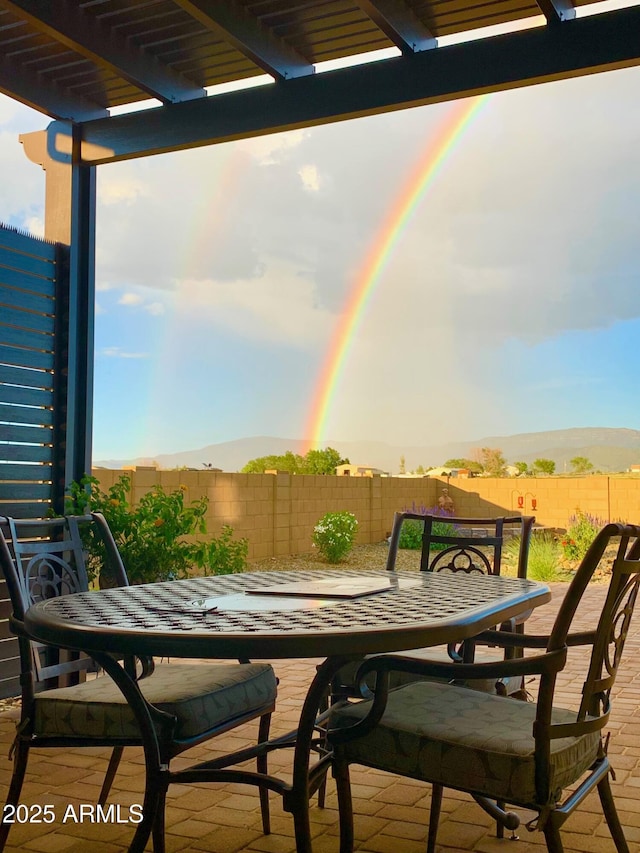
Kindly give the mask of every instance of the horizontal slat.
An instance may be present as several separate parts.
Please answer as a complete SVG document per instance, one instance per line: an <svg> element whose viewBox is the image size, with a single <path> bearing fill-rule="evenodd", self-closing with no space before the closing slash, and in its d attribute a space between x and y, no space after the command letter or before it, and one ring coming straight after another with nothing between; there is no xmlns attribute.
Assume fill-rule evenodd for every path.
<svg viewBox="0 0 640 853"><path fill-rule="evenodd" d="M7 598L8 594L6 587L6 583L3 579L2 584L3 589L2 594L3 597L0 601L0 620L7 620L12 612L12 608L11 601Z"/></svg>
<svg viewBox="0 0 640 853"><path fill-rule="evenodd" d="M53 374L49 372L40 370L41 371L0 364L0 383L7 383L32 388L40 388L49 390L53 388Z"/></svg>
<svg viewBox="0 0 640 853"><path fill-rule="evenodd" d="M16 697L20 695L21 691L18 678L14 677L0 680L0 698L4 699Z"/></svg>
<svg viewBox="0 0 640 853"><path fill-rule="evenodd" d="M2 440L11 443L27 443L39 445L47 445L52 443L53 437L52 429L42 426L2 425Z"/></svg>
<svg viewBox="0 0 640 853"><path fill-rule="evenodd" d="M20 673L20 657L12 657L12 651L15 655L18 651L18 646L17 641L12 640L10 641L6 641L7 645L13 647L6 650L7 658L2 660L0 671L1 674L5 679L18 677Z"/></svg>
<svg viewBox="0 0 640 853"><path fill-rule="evenodd" d="M50 463L53 461L53 450L51 446L33 445L20 445L0 444L0 455L2 459L8 462L27 462Z"/></svg>
<svg viewBox="0 0 640 853"><path fill-rule="evenodd" d="M53 370L54 364L53 352L45 352L33 350L27 350L5 345L8 343L0 332L0 362L10 365L14 365L46 370Z"/></svg>
<svg viewBox="0 0 640 853"><path fill-rule="evenodd" d="M0 286L0 303L10 307L23 309L45 314L53 314L55 309L55 300L48 295L32 292L29 290L25 289L25 281L23 277L21 280L22 287L14 287Z"/></svg>
<svg viewBox="0 0 640 853"><path fill-rule="evenodd" d="M52 258L45 258L18 252L4 251L0 251L0 267L9 267L31 275L45 278L54 276L52 271L55 266Z"/></svg>
<svg viewBox="0 0 640 853"><path fill-rule="evenodd" d="M51 484L47 483L14 483L0 482L0 500L8 500L13 501L46 499L50 497L52 489Z"/></svg>
<svg viewBox="0 0 640 853"><path fill-rule="evenodd" d="M30 311L11 308L1 305L0 308L0 316L3 323L23 329L35 330L35 331L52 335L54 331L54 317L48 314L37 313ZM0 302L1 304L2 298L0 293Z"/></svg>
<svg viewBox="0 0 640 853"><path fill-rule="evenodd" d="M53 406L53 392L49 390L18 387L0 383L0 403L9 403L27 406Z"/></svg>
<svg viewBox="0 0 640 853"><path fill-rule="evenodd" d="M50 481L52 470L51 465L43 464L32 465L8 464L0 462L0 480L27 481ZM0 460L5 456L2 450L2 446L0 444Z"/></svg>
<svg viewBox="0 0 640 853"><path fill-rule="evenodd" d="M28 275L21 271L0 266L0 285L12 286L20 289L33 292L35 294L42 294L52 299L55 295L55 283L49 278L44 278L32 275Z"/></svg>
<svg viewBox="0 0 640 853"><path fill-rule="evenodd" d="M52 261L55 259L55 245L51 243L33 236L19 233L7 228L0 228L0 248L3 254L7 251L12 253L17 252L35 256Z"/></svg>
<svg viewBox="0 0 640 853"><path fill-rule="evenodd" d="M6 405L0 402L0 421L4 421L19 424L42 425L52 425L53 421L53 412L49 409Z"/></svg>
<svg viewBox="0 0 640 853"><path fill-rule="evenodd" d="M51 508L51 501L33 502L25 501L21 502L11 501L0 502L0 515L10 516L16 518L43 518L47 516Z"/></svg>
<svg viewBox="0 0 640 853"><path fill-rule="evenodd" d="M15 672L4 673L4 668L7 662L11 659L15 659L18 654L18 644L15 637L12 636L7 639L0 642L0 660L2 663L3 674L13 675Z"/></svg>
<svg viewBox="0 0 640 853"><path fill-rule="evenodd" d="M0 621L0 641L7 640L16 639L15 635L12 633L8 619L3 617Z"/></svg>
<svg viewBox="0 0 640 853"><path fill-rule="evenodd" d="M29 330L18 329L0 324L0 340L4 344L12 345L33 350L49 352L53 349L53 342L54 340L52 335L39 333Z"/></svg>

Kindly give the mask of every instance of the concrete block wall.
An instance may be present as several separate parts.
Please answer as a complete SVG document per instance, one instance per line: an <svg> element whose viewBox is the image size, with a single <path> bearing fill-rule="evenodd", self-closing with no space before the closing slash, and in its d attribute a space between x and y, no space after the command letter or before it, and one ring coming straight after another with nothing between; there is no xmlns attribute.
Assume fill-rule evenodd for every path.
<svg viewBox="0 0 640 853"><path fill-rule="evenodd" d="M570 517L579 510L605 521L616 520L640 523L640 478L596 476L581 477L549 477L514 479L509 478L501 479L482 478L446 480L438 477L439 488L447 487L454 502L457 515L474 517L506 512L520 514L534 515L539 524L556 528L567 528ZM520 508L519 499L523 502Z"/></svg>
<svg viewBox="0 0 640 853"><path fill-rule="evenodd" d="M358 543L380 542L390 531L394 512L416 505L434 506L436 499L436 482L429 479L364 478L323 476L293 476L285 473L271 474L243 474L202 471L160 471L153 468L138 468L126 472L107 469L94 469L94 474L105 492L124 472L132 478L131 499L135 502L156 485L161 485L166 492L185 487L185 504L206 495L209 501L207 524L209 532L217 534L225 523L231 525L236 535L248 538L250 559L310 552L312 545L312 535L315 524L326 512L347 510L354 513L359 522Z"/></svg>
<svg viewBox="0 0 640 853"><path fill-rule="evenodd" d="M186 503L207 495L209 502L207 518L208 530L216 535L224 524L232 525L237 536L248 537L250 559L310 552L314 525L326 512L346 510L354 513L359 522L358 543L381 542L390 532L394 513L416 506L434 507L446 487L454 503L456 515L473 517L518 514L535 515L538 523L548 527L566 528L570 518L578 509L604 520L621 520L640 523L640 479L591 476L581 478L555 477L516 479L465 478L447 480L443 478L371 478L224 473L205 471L159 471L153 468L139 468L126 472L132 479L132 498L135 503L157 483L168 492L185 486ZM122 471L96 469L94 473L105 491L122 475Z"/></svg>

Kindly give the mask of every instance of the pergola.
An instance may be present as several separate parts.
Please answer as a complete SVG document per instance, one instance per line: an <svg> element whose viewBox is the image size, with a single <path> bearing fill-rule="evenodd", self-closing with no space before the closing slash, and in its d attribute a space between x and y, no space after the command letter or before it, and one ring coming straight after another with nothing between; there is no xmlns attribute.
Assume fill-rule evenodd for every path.
<svg viewBox="0 0 640 853"><path fill-rule="evenodd" d="M57 245L64 275L48 310L34 307L31 291L25 304L10 301L21 289L15 275L3 278L0 256L0 287L9 281L9 307L0 321L0 425L7 432L0 467L14 485L0 494L0 502L19 500L19 514L29 514L43 498L59 508L65 484L91 469L95 207L95 171L102 164L336 121L637 65L640 61L640 6L579 17L575 9L594 5L585 0L463 0L55 0L0 0L0 91L54 119L45 130L21 136L26 155L46 171L45 237ZM320 73L316 66L329 60L349 60L385 48L397 48L394 57ZM207 89L263 75L273 78L271 84L218 94ZM143 111L123 111L128 106L152 98L158 105ZM37 461L42 465L36 490L28 467ZM34 411L53 411L53 416L34 422ZM26 449L41 445L52 448L50 456ZM25 352L41 354L24 363L16 359ZM33 328L40 335L35 344L24 336ZM41 357L46 334L51 358ZM498 24L507 31L490 35ZM37 312L49 319L35 322Z"/></svg>

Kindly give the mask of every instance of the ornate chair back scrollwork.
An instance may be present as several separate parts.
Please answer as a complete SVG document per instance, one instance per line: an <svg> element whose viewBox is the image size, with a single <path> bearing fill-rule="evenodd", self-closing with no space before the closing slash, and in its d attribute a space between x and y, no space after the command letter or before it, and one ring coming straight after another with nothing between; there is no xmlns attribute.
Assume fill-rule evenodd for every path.
<svg viewBox="0 0 640 853"><path fill-rule="evenodd" d="M505 541L511 536L519 536L519 544L517 570L518 577L526 577L528 550L534 521L534 517L510 516L487 518L467 518L444 515L424 514L406 511L395 514L386 567L390 572L395 569L403 523L409 521L423 524L420 571L446 571L500 575Z"/></svg>
<svg viewBox="0 0 640 853"><path fill-rule="evenodd" d="M112 752L98 802L104 805L125 747L146 745L141 718L156 732L158 747L157 764L147 768L144 815L135 834L153 831L154 853L164 853L164 811L171 758L244 722L259 719L259 741L266 741L277 692L275 673L270 665L249 663L202 664L179 661L154 666L153 660L130 657L122 662L123 681L137 682L126 701L122 687L107 674L95 678L96 665L89 656L32 641L23 627L24 615L32 604L47 599L89 590L84 543L86 537L100 543L104 569L112 586L129 586L125 569L105 518L97 513L85 516L23 520L0 518L0 564L12 602L11 626L18 635L21 673L21 714L13 747L13 772L7 796L7 805L18 805L31 747L112 747ZM267 788L259 787L264 832L268 834L270 826ZM0 821L0 852L4 849L12 823ZM105 667L121 670L109 653L102 656ZM266 774L266 753L258 756L258 769ZM224 756L219 759L220 767L226 767Z"/></svg>
<svg viewBox="0 0 640 853"><path fill-rule="evenodd" d="M603 733L611 714L613 689L640 586L640 525L608 524L596 537L569 586L549 636L530 636L501 631L484 632L483 639L507 649L533 650L525 656L496 663L442 664L389 655L369 659L362 664L358 678L375 677L375 700L335 707L328 738L334 744L334 765L341 819L341 850L346 853L354 847L348 765L356 763L433 783L427 853L434 853L444 788L467 792L505 827L515 830L521 820L516 812L505 810L505 802L538 813L527 828L543 831L549 853L562 853L561 827L571 813L596 789L617 853L630 853L610 786L611 767L607 753L609 736ZM540 676L536 702L513 702L431 678L445 679L458 673L467 680L498 675ZM609 586L599 614L579 613L591 627L587 630L571 628L591 579L599 568L609 573ZM590 655L580 654L585 674L581 690L562 688L562 706L554 702L558 679L574 647L590 648ZM426 679L388 691L390 676L394 671L415 672Z"/></svg>

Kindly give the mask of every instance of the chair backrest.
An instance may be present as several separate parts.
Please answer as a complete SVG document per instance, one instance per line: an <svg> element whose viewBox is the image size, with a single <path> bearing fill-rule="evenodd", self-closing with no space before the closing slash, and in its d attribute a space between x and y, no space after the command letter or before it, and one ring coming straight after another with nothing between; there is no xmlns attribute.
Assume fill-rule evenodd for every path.
<svg viewBox="0 0 640 853"><path fill-rule="evenodd" d="M535 518L527 516L509 516L489 518L469 518L407 512L395 513L386 568L394 571L403 523L407 521L423 524L420 571L445 571L500 575L505 538L519 536L517 577L526 577L530 538Z"/></svg>
<svg viewBox="0 0 640 853"><path fill-rule="evenodd" d="M557 738L579 736L602 729L608 721L611 709L611 694L621 659L640 585L640 526L613 523L605 526L597 535L580 565L566 593L557 615L547 646L547 660L543 668L538 695L535 727L538 795L548 798L549 772L549 740ZM590 657L585 656L585 674L580 704L576 710L575 723L551 724L553 702L558 672L565 667L568 648L572 646L591 646ZM588 631L571 632L572 623L591 580L599 568L610 573L609 582L604 603L599 614L593 614L593 627Z"/></svg>
<svg viewBox="0 0 640 853"><path fill-rule="evenodd" d="M46 519L26 519L0 518L0 563L10 596L14 618L21 622L26 611L32 604L41 600L84 591L89 588L85 544L87 537L98 538L102 545L110 574L118 585L128 585L126 574L107 524L103 517L98 513L84 516L71 516ZM31 676L33 691L39 690L38 684L68 683L70 676L95 668L93 662L88 658L33 643L20 637L21 668L24 684L26 672Z"/></svg>

